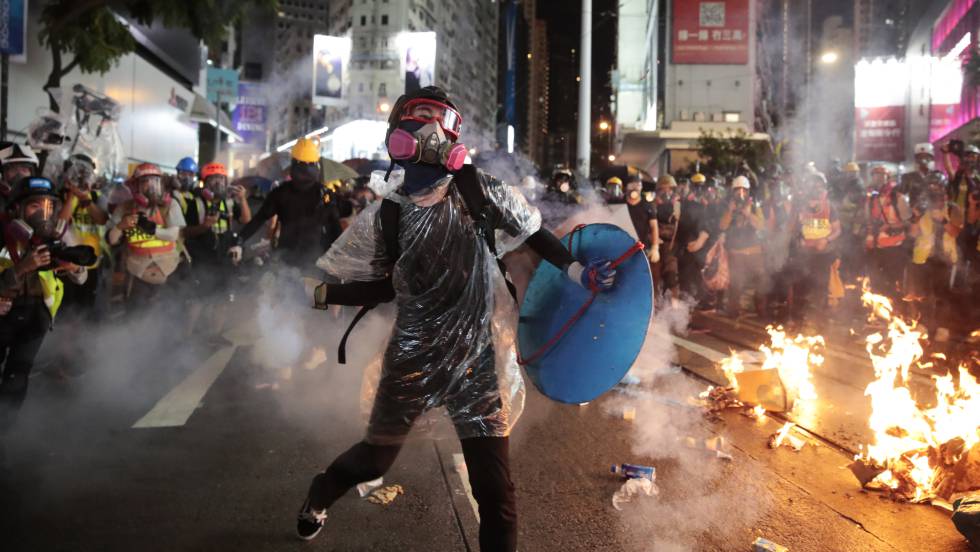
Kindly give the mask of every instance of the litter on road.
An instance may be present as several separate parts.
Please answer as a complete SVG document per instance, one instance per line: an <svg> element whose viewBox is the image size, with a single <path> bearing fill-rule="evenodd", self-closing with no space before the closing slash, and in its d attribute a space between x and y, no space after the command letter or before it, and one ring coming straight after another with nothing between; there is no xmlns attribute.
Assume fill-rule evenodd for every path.
<svg viewBox="0 0 980 552"><path fill-rule="evenodd" d="M380 488L373 491L367 499L370 502L381 505L386 506L393 502L398 495L404 494L404 491L401 485L396 484Z"/></svg>
<svg viewBox="0 0 980 552"><path fill-rule="evenodd" d="M753 552L788 552L788 548L758 536L753 543Z"/></svg>
<svg viewBox="0 0 980 552"><path fill-rule="evenodd" d="M655 483L650 479L633 478L626 481L619 490L614 493L612 497L612 504L615 509L621 511L622 509L621 505L632 502L637 496L655 496L659 494L659 490Z"/></svg>

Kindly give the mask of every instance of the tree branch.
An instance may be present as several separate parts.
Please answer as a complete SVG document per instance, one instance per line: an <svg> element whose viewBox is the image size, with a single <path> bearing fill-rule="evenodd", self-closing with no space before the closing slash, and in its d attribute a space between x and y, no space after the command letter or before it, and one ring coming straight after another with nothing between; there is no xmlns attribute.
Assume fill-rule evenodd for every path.
<svg viewBox="0 0 980 552"><path fill-rule="evenodd" d="M76 23L79 17L88 11L109 6L108 0L75 0L72 4L71 8L66 10L59 18L51 22L47 29L50 36L52 36L64 26L68 24Z"/></svg>
<svg viewBox="0 0 980 552"><path fill-rule="evenodd" d="M66 76L69 73L79 64L79 58L76 56L70 63L61 70L60 75L62 77Z"/></svg>

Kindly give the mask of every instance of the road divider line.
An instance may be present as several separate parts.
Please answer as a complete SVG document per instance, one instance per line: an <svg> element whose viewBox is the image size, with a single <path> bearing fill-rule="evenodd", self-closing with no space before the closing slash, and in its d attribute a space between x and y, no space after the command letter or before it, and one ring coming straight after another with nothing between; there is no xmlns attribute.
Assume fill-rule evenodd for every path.
<svg viewBox="0 0 980 552"><path fill-rule="evenodd" d="M703 357L716 364L730 355L724 354L710 348L677 336L672 336L672 339L675 344L684 348L691 352Z"/></svg>
<svg viewBox="0 0 980 552"><path fill-rule="evenodd" d="M480 519L478 508L478 505L473 495L468 476L468 469L465 462L464 455L461 453L453 453L453 461L456 471L460 478L463 487L466 493L467 497L478 523Z"/></svg>
<svg viewBox="0 0 980 552"><path fill-rule="evenodd" d="M219 349L214 353L196 370L190 374L155 404L151 410L134 424L132 428L154 428L183 426L200 404L203 397L231 360L237 346L230 346Z"/></svg>

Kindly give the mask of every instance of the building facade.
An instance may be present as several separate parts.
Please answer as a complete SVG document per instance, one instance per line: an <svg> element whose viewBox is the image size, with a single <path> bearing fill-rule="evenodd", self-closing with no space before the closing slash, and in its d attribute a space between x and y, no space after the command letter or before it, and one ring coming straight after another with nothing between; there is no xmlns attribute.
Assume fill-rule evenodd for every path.
<svg viewBox="0 0 980 552"><path fill-rule="evenodd" d="M528 86L528 122L527 155L539 167L544 167L547 162L547 154L549 147L549 88L550 70L548 32L547 24L544 20L535 18L533 10L529 15L531 20L530 76Z"/></svg>

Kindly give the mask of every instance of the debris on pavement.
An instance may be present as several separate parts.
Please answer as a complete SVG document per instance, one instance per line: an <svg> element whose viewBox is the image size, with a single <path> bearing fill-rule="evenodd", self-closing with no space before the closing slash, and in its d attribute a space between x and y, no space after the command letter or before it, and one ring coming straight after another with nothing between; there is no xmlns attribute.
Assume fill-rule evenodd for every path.
<svg viewBox="0 0 980 552"><path fill-rule="evenodd" d="M866 487L871 482L886 470L883 468L862 460L856 460L847 466L858 480L862 487Z"/></svg>
<svg viewBox="0 0 980 552"><path fill-rule="evenodd" d="M753 552L788 552L788 548L758 536L753 543Z"/></svg>
<svg viewBox="0 0 980 552"><path fill-rule="evenodd" d="M370 502L385 506L389 505L399 495L404 494L404 491L401 485L396 484L374 490L367 499Z"/></svg>
<svg viewBox="0 0 980 552"><path fill-rule="evenodd" d="M626 481L619 490L614 493L612 497L612 505L617 510L622 511L621 505L627 503L632 502L635 497L640 496L658 496L659 490L653 480L644 478L633 478Z"/></svg>
<svg viewBox="0 0 980 552"><path fill-rule="evenodd" d="M970 496L958 499L953 503L954 511L952 517L952 521L959 532L964 535L974 550L980 551L980 493Z"/></svg>
<svg viewBox="0 0 980 552"><path fill-rule="evenodd" d="M684 443L688 448L710 452L717 458L729 461L733 461L733 456L728 452L724 437L720 436L704 439L697 439L691 436L684 438Z"/></svg>
<svg viewBox="0 0 980 552"><path fill-rule="evenodd" d="M375 490L383 486L384 482L384 477L380 477L374 480L360 483L356 487L359 497L364 498L371 494Z"/></svg>
<svg viewBox="0 0 980 552"><path fill-rule="evenodd" d="M806 445L806 441L791 434L792 429L796 426L791 422L787 422L777 431L769 437L768 444L769 448L775 449L785 444L790 447L797 453Z"/></svg>
<svg viewBox="0 0 980 552"><path fill-rule="evenodd" d="M624 463L619 465L612 465L610 468L610 473L617 474L628 479L647 479L654 482L656 478L656 468L651 466Z"/></svg>
<svg viewBox="0 0 980 552"><path fill-rule="evenodd" d="M634 421L636 417L636 408L632 406L625 406L622 411L622 419L628 421Z"/></svg>

